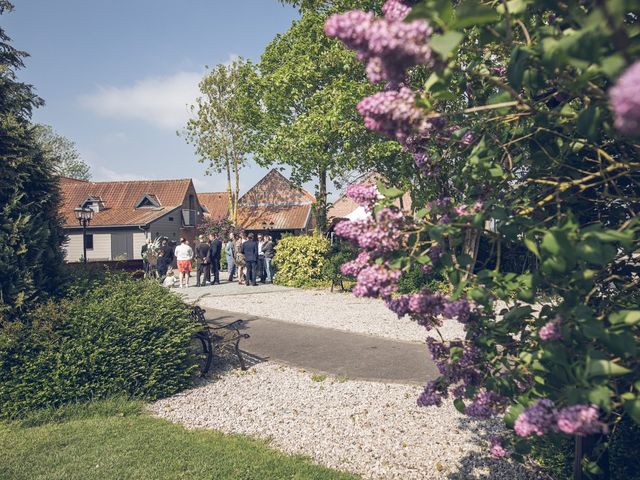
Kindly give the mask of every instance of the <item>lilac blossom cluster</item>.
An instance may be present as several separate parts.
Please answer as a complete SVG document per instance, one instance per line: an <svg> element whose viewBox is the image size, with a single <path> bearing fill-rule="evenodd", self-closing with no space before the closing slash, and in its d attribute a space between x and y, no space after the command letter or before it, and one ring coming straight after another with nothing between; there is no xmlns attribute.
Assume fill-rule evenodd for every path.
<svg viewBox="0 0 640 480"><path fill-rule="evenodd" d="M614 115L614 126L621 132L628 135L640 135L640 59L625 70L625 71L618 79L614 86L609 91L610 102Z"/></svg>
<svg viewBox="0 0 640 480"><path fill-rule="evenodd" d="M538 333L541 340L545 341L556 340L560 340L562 337L560 328L561 322L560 317L557 317L552 320L548 322L541 328Z"/></svg>
<svg viewBox="0 0 640 480"><path fill-rule="evenodd" d="M503 458L509 455L509 453L504 447L500 438L496 436L492 436L490 439L490 453L492 457L497 458Z"/></svg>
<svg viewBox="0 0 640 480"><path fill-rule="evenodd" d="M532 435L541 436L549 432L562 432L566 434L584 436L605 431L605 425L600 421L598 408L592 405L574 405L558 410L550 399L541 399L523 411L516 420L514 430L518 436L525 437Z"/></svg>
<svg viewBox="0 0 640 480"><path fill-rule="evenodd" d="M400 270L392 269L384 265L375 264L364 268L357 274L357 283L353 290L353 294L358 297L374 297L389 298L397 289L397 283L401 274Z"/></svg>
<svg viewBox="0 0 640 480"><path fill-rule="evenodd" d="M415 94L410 88L403 86L396 90L386 90L365 98L358 103L357 108L364 121L365 127L393 139L406 146L410 137L416 133L423 137L427 135L437 127L420 107L416 105Z"/></svg>
<svg viewBox="0 0 640 480"><path fill-rule="evenodd" d="M358 255L355 260L349 262L342 265L340 269L342 274L348 276L357 277L361 270L370 264L371 258L369 253L365 251L361 251Z"/></svg>
<svg viewBox="0 0 640 480"><path fill-rule="evenodd" d="M329 37L338 38L349 48L356 51L359 59L366 63L366 70L369 80L374 83L382 81L400 82L404 78L406 70L415 65L427 65L433 63L433 54L428 42L432 29L425 20L417 20L410 22L403 21L409 11L408 3L397 0L388 0L383 8L385 18L376 18L373 13L356 10L330 16L325 25L325 32Z"/></svg>
<svg viewBox="0 0 640 480"><path fill-rule="evenodd" d="M376 201L378 196L377 188L373 185L367 184L352 184L347 187L346 191L346 195L353 200L355 203L369 211L372 208Z"/></svg>

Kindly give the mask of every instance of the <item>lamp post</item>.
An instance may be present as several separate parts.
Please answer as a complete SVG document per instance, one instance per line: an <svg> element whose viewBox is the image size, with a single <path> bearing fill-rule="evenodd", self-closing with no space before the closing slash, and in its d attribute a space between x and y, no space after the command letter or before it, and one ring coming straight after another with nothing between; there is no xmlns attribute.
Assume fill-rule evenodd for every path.
<svg viewBox="0 0 640 480"><path fill-rule="evenodd" d="M79 223L83 228L83 258L85 265L87 262L86 239L86 229L92 218L93 212L92 208L85 208L79 207L74 209L75 216Z"/></svg>

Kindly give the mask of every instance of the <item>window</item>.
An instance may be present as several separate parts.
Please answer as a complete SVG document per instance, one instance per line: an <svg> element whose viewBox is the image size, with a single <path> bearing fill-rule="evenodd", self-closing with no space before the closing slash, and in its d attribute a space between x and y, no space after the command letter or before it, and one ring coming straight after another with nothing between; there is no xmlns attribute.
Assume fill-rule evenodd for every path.
<svg viewBox="0 0 640 480"><path fill-rule="evenodd" d="M170 216L168 217L168 221L174 221L174 217Z"/></svg>
<svg viewBox="0 0 640 480"><path fill-rule="evenodd" d="M85 247L88 251L89 250L94 248L93 239L93 234L87 234L85 237Z"/></svg>

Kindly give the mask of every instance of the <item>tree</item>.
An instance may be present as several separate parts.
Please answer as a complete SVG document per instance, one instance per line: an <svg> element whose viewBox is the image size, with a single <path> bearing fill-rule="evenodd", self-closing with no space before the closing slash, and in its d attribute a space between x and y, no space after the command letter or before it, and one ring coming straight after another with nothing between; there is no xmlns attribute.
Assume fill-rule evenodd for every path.
<svg viewBox="0 0 640 480"><path fill-rule="evenodd" d="M90 168L81 158L79 153L76 148L75 143L62 135L56 133L50 125L35 124L33 128L36 141L45 155L55 167L55 171L59 175L80 180L84 180L88 181L91 177Z"/></svg>
<svg viewBox="0 0 640 480"><path fill-rule="evenodd" d="M190 119L181 135L190 143L194 145L200 162L207 164L206 173L210 176L211 172L226 173L230 218L236 223L239 192L240 170L246 162L249 149L246 121L249 117L247 105L240 93L239 85L245 82L251 84L254 71L250 62L240 58L235 60L230 64L219 64L204 76L199 85L202 95L190 109L196 116ZM235 186L232 192L232 174Z"/></svg>
<svg viewBox="0 0 640 480"><path fill-rule="evenodd" d="M439 405L448 397L459 411L477 418L502 417L514 434L492 440L491 454L522 459L541 435L554 441L561 435L573 437L576 445L575 477L608 478L606 450L621 423L640 423L640 272L637 256L640 246L640 165L638 161L640 130L640 39L636 34L640 4L637 0L491 2L432 0L387 0L383 18L359 11L329 18L325 30L359 53L372 82L387 82L388 88L361 101L360 111L367 126L410 150L429 190L413 216L404 216L391 202L403 192L387 191L381 201L374 190L362 185L349 191L356 201L373 213L370 219L337 224L335 232L357 244L363 252L343 269L357 275L356 295L382 298L398 316L410 316L428 330L440 327L444 319L456 319L464 325L465 337L428 339L429 350L442 375L427 384L417 403L423 406ZM406 295L398 294L398 281L417 267L435 278L446 278L449 288L444 292L425 289ZM479 238L488 246L486 259L476 266L467 246ZM429 75L419 89L404 80L416 65ZM532 261L505 265L504 254L508 251L528 252Z"/></svg>
<svg viewBox="0 0 640 480"><path fill-rule="evenodd" d="M13 319L24 308L56 289L60 283L59 272L63 257L61 246L64 236L58 212L59 195L57 178L53 175L53 165L37 144L30 123L32 109L43 104L43 100L36 96L31 86L16 80L16 70L23 67L23 59L27 54L14 48L4 30L0 27L0 179L0 270L2 277L0 284L0 326L3 318ZM13 6L5 0L0 0L0 15L12 10Z"/></svg>
<svg viewBox="0 0 640 480"><path fill-rule="evenodd" d="M327 179L339 180L349 170L357 169L363 173L377 168L393 181L399 178L393 173L403 169L409 158L398 145L375 136L363 126L356 107L359 99L381 89L367 82L364 69L353 53L347 50L338 42L325 36L323 30L325 20L330 13L345 8L380 3L378 2L352 1L333 2L330 7L309 4L301 9L303 15L283 34L278 36L267 46L258 66L259 86L249 85L254 93L244 93L243 97L253 105L260 105L259 115L252 114L246 128L253 133L251 145L255 160L261 165L286 164L292 168L292 179L297 185L317 178L317 225L322 232L326 229L327 211ZM244 89L247 83L239 86Z"/></svg>

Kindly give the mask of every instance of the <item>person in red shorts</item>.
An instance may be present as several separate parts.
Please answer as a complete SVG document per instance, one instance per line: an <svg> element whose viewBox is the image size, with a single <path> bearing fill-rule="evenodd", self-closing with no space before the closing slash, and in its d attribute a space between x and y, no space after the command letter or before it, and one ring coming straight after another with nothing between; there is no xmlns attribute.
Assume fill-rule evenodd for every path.
<svg viewBox="0 0 640 480"><path fill-rule="evenodd" d="M189 286L189 282L191 267L191 263L194 255L192 250L185 238L180 238L180 244L175 249L175 257L176 255L178 269L180 273L180 288L186 288Z"/></svg>

